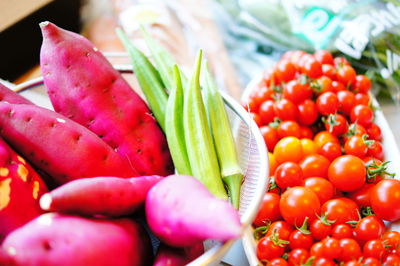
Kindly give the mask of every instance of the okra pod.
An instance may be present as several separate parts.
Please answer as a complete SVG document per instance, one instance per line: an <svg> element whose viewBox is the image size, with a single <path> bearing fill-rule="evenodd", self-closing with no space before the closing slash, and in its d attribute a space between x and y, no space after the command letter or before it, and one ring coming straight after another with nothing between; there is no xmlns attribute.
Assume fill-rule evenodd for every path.
<svg viewBox="0 0 400 266"><path fill-rule="evenodd" d="M183 114L183 91L180 73L180 71L177 65L173 66L174 74L174 85L170 93L167 104L166 110L165 123L167 126L165 131L170 152L176 169L179 174L192 175L185 140L182 112Z"/></svg>
<svg viewBox="0 0 400 266"><path fill-rule="evenodd" d="M217 157L212 140L211 134L209 128L205 109L201 94L200 83L200 75L202 55L201 49L197 56L195 69L189 81L188 88L186 88L184 95L184 110L183 115L185 139L188 155L193 176L198 179L218 198L227 199L227 195L221 178Z"/></svg>
<svg viewBox="0 0 400 266"><path fill-rule="evenodd" d="M164 89L165 87L161 78L157 70L143 53L135 47L134 47L125 34L121 29L117 29L116 32L119 38L122 42L129 54L131 58L133 69L138 81L140 86L153 113L157 121L164 132L165 132L165 111L167 103L168 96Z"/></svg>
<svg viewBox="0 0 400 266"><path fill-rule="evenodd" d="M226 112L223 100L211 75L208 68L207 62L205 62L203 77L204 77L203 90L206 108L209 119L213 139L216 150L223 181L227 187L232 205L237 209L239 208L240 194L240 190L243 178L242 170L238 162L237 152L228 116Z"/></svg>

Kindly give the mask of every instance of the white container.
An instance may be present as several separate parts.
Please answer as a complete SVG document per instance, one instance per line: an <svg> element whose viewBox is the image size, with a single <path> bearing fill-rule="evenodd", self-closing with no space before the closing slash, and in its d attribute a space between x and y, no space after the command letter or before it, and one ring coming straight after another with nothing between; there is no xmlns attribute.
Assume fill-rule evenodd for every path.
<svg viewBox="0 0 400 266"><path fill-rule="evenodd" d="M240 205L239 212L244 231L250 226L257 213L268 183L268 163L266 147L262 136L257 126L249 115L242 106L225 93L221 92L230 119L239 156L239 161L245 177L241 190ZM52 110L52 106L45 89L42 78L37 78L18 85L14 89L36 104ZM217 265L232 246L235 240L224 243L209 241L205 241L206 252L188 265ZM115 66L122 73L132 74L131 66Z"/></svg>

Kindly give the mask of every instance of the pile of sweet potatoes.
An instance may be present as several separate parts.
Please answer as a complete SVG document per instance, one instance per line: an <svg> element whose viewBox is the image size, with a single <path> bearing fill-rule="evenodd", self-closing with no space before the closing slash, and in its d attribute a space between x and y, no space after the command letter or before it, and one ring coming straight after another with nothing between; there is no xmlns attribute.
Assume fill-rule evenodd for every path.
<svg viewBox="0 0 400 266"><path fill-rule="evenodd" d="M145 102L141 99L101 53L84 37L62 29L49 22L42 22L41 26L43 38L40 60L44 82L55 111L39 107L4 86L0 87L0 265L150 265L184 265L203 253L203 241L209 239L225 241L238 237L242 231L238 213L226 200L218 199L198 180L190 176L172 175L174 168L165 136ZM153 246L144 224L163 243L154 258ZM145 209L146 223L136 221Z"/></svg>

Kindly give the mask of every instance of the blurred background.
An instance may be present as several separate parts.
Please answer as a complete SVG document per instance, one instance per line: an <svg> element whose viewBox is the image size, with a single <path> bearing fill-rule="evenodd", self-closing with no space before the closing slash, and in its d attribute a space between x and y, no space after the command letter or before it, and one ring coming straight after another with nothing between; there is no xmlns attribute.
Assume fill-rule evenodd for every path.
<svg viewBox="0 0 400 266"><path fill-rule="evenodd" d="M1 52L0 79L17 84L40 75L38 67L41 38L38 22L49 20L66 29L82 33L88 38L116 64L128 64L123 47L114 33L115 27L121 27L127 32L134 43L145 50L145 46L139 31L139 25L143 24L176 58L182 66L190 67L196 50L201 47L205 53L219 85L238 100L249 81L269 68L288 50L303 50L310 52L320 49L326 49L337 55L341 55L351 62L359 74L365 74L374 81L373 90L397 140L400 144L400 36L400 2L393 0L380 1L372 0L340 0L334 1L314 0L236 0L156 0L1 0L0 5L2 12L0 19L0 38Z"/></svg>

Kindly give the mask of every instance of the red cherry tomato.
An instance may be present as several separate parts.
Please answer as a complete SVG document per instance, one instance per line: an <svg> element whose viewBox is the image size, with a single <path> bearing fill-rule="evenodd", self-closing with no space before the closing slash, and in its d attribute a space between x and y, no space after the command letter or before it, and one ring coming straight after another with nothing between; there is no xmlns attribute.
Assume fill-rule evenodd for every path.
<svg viewBox="0 0 400 266"><path fill-rule="evenodd" d="M381 128L377 125L375 123L371 123L370 125L366 130L369 137L369 139L371 139L377 141L381 141L382 139L382 135Z"/></svg>
<svg viewBox="0 0 400 266"><path fill-rule="evenodd" d="M347 192L354 191L359 189L365 184L366 180L366 171L364 162L359 158L352 155L344 155L335 159L330 165L328 171L328 178L331 183L338 189L342 191Z"/></svg>
<svg viewBox="0 0 400 266"><path fill-rule="evenodd" d="M383 263L384 266L389 266L393 265L397 266L400 265L400 256L396 254L389 254L384 258Z"/></svg>
<svg viewBox="0 0 400 266"><path fill-rule="evenodd" d="M280 196L278 194L267 192L264 196L259 210L255 219L253 223L256 227L263 226L269 221L272 222L277 220L281 218L279 207Z"/></svg>
<svg viewBox="0 0 400 266"><path fill-rule="evenodd" d="M380 238L383 234L385 230L385 226L382 220L377 217L375 216L377 215L370 215L363 218L359 221L354 229L354 238L361 242L365 242L369 240Z"/></svg>
<svg viewBox="0 0 400 266"><path fill-rule="evenodd" d="M281 82L287 82L293 79L295 79L294 78L296 74L296 69L293 63L288 60L282 59L275 65L274 72L275 77Z"/></svg>
<svg viewBox="0 0 400 266"><path fill-rule="evenodd" d="M349 115L352 109L355 105L355 95L351 92L346 90L342 90L337 92L337 96L339 103L339 110L343 112L344 114Z"/></svg>
<svg viewBox="0 0 400 266"><path fill-rule="evenodd" d="M299 125L297 122L290 120L285 120L287 121L282 121L279 125L277 129L278 138L280 139L286 137L291 136L299 138L301 138L300 126Z"/></svg>
<svg viewBox="0 0 400 266"><path fill-rule="evenodd" d="M371 124L374 118L374 115L372 110L368 106L359 104L361 105L356 105L352 110L350 115L352 123L356 122L361 125L367 127Z"/></svg>
<svg viewBox="0 0 400 266"><path fill-rule="evenodd" d="M342 250L342 251L339 257L339 260L346 262L351 260L354 259L358 259L362 254L361 249L359 245L354 239L349 238L346 238L339 240L340 246Z"/></svg>
<svg viewBox="0 0 400 266"><path fill-rule="evenodd" d="M270 266L287 266L289 265L287 261L284 259L280 257L275 258L271 259L267 265Z"/></svg>
<svg viewBox="0 0 400 266"><path fill-rule="evenodd" d="M330 163L328 159L321 155L317 154L310 154L298 163L303 171L303 174L304 178L313 177L319 177L326 178L327 176L328 170Z"/></svg>
<svg viewBox="0 0 400 266"><path fill-rule="evenodd" d="M335 80L336 78L336 70L334 66L327 64L323 64L322 67L322 71L323 75L329 77L330 79Z"/></svg>
<svg viewBox="0 0 400 266"><path fill-rule="evenodd" d="M368 93L372 86L372 84L368 77L367 77L364 75L357 75L355 79L355 82L352 87L354 91L362 93Z"/></svg>
<svg viewBox="0 0 400 266"><path fill-rule="evenodd" d="M260 127L260 130L266 144L269 151L273 151L274 148L279 139L278 140L278 135L275 129L267 125L265 126Z"/></svg>
<svg viewBox="0 0 400 266"><path fill-rule="evenodd" d="M339 139L328 131L319 131L314 137L314 141L319 150L322 146L329 142L340 144Z"/></svg>
<svg viewBox="0 0 400 266"><path fill-rule="evenodd" d="M309 257L309 252L304 248L296 248L291 251L290 251L288 255L288 259L289 265L304 265L307 261Z"/></svg>
<svg viewBox="0 0 400 266"><path fill-rule="evenodd" d="M305 126L301 126L300 129L300 135L302 139L307 138L305 139L310 139L310 141L313 137L313 133L311 129Z"/></svg>
<svg viewBox="0 0 400 266"><path fill-rule="evenodd" d="M395 179L382 179L370 192L370 200L372 209L377 216L382 219L388 221L395 221L400 219L400 181Z"/></svg>
<svg viewBox="0 0 400 266"><path fill-rule="evenodd" d="M318 96L316 103L319 112L323 115L333 114L337 112L338 110L339 104L338 99L335 93L331 92L326 92Z"/></svg>
<svg viewBox="0 0 400 266"><path fill-rule="evenodd" d="M303 101L312 97L313 93L313 92L308 83L304 83L304 85L301 81L297 80L292 80L288 83L287 83L283 90L283 97L291 101L295 104L297 104Z"/></svg>
<svg viewBox="0 0 400 266"><path fill-rule="evenodd" d="M347 129L348 129L347 120L343 115L339 114L330 114L325 120L324 122L326 131L330 132L331 133L336 136L342 135L342 134L346 133Z"/></svg>
<svg viewBox="0 0 400 266"><path fill-rule="evenodd" d="M353 136L349 138L348 138L345 143L344 148L345 153L347 154L356 156L360 158L364 158L367 154L368 150L368 147L363 137L359 136Z"/></svg>
<svg viewBox="0 0 400 266"><path fill-rule="evenodd" d="M354 221L358 220L358 216L359 210L357 204L351 200L347 198L337 198L326 201L321 208L321 213L326 215L327 219L334 221L333 225L341 224L345 223L349 221Z"/></svg>
<svg viewBox="0 0 400 266"><path fill-rule="evenodd" d="M355 202L360 207L365 207L370 206L370 190L376 185L367 183L359 189L355 191L349 193L347 196Z"/></svg>
<svg viewBox="0 0 400 266"><path fill-rule="evenodd" d="M288 187L298 186L302 184L303 182L303 175L302 170L298 164L291 162L285 162L278 166L278 167L275 172L275 176L274 174L276 184L282 189L284 189Z"/></svg>
<svg viewBox="0 0 400 266"><path fill-rule="evenodd" d="M334 226L333 226L331 235L337 239L350 238L354 237L353 236L353 231L352 227L348 224L346 223L342 223L344 224L338 224Z"/></svg>
<svg viewBox="0 0 400 266"><path fill-rule="evenodd" d="M321 204L322 204L333 197L334 193L334 188L332 184L327 180L323 178L319 177L309 177L304 180L304 187L311 189L318 197Z"/></svg>
<svg viewBox="0 0 400 266"><path fill-rule="evenodd" d="M363 253L364 257L370 257L375 258L379 260L385 255L386 251L384 243L379 239L374 239L367 242L366 242L363 248Z"/></svg>
<svg viewBox="0 0 400 266"><path fill-rule="evenodd" d="M315 219L316 213L320 213L320 203L318 198L316 194L311 190L307 188L301 187L292 187L284 192L281 197L280 208L282 216L288 223L299 226L303 224L305 218L308 217L310 222Z"/></svg>
<svg viewBox="0 0 400 266"><path fill-rule="evenodd" d="M318 218L320 219L315 219L310 225L310 231L315 240L321 240L325 238L330 235L332 231L332 227L330 223L325 219L327 218Z"/></svg>
<svg viewBox="0 0 400 266"><path fill-rule="evenodd" d="M321 63L314 59L314 57L310 57L304 60L304 62L302 66L302 73L306 74L308 77L313 78L317 78L321 76L322 74L322 67Z"/></svg>
<svg viewBox="0 0 400 266"><path fill-rule="evenodd" d="M317 107L315 103L311 100L305 100L297 106L298 110L298 121L302 124L307 126L313 124L317 119L319 115Z"/></svg>
<svg viewBox="0 0 400 266"><path fill-rule="evenodd" d="M359 105L360 104L368 106L370 102L370 99L368 95L363 93L356 93L355 96L355 105Z"/></svg>
<svg viewBox="0 0 400 266"><path fill-rule="evenodd" d="M389 251L394 251L398 252L400 247L400 233L396 231L387 231L383 234L382 238L382 242L383 240L386 246Z"/></svg>
<svg viewBox="0 0 400 266"><path fill-rule="evenodd" d="M271 240L271 236L264 236L264 237L260 239L257 245L257 256L259 260L269 260L283 255L285 248L284 246L280 245L275 241Z"/></svg>
<svg viewBox="0 0 400 266"><path fill-rule="evenodd" d="M274 233L276 233L282 241L283 240L289 240L290 235L291 233L294 229L292 225L285 221L274 221L270 226L266 235L266 236L270 236Z"/></svg>
<svg viewBox="0 0 400 266"><path fill-rule="evenodd" d="M275 109L275 105L274 101L270 100L267 100L260 105L259 110L259 114L261 121L263 124L267 124L274 121L274 119L276 115Z"/></svg>
<svg viewBox="0 0 400 266"><path fill-rule="evenodd" d="M334 59L334 63L335 67L341 67L347 65L349 66L351 64L343 57L335 57Z"/></svg>
<svg viewBox="0 0 400 266"><path fill-rule="evenodd" d="M334 90L334 88L332 86L332 82L331 78L330 78L326 76L322 76L316 80L316 86L314 87L314 91L318 94L322 94L326 92L333 92Z"/></svg>
<svg viewBox="0 0 400 266"><path fill-rule="evenodd" d="M325 248L325 257L329 259L338 259L341 254L341 249L340 242L339 240L332 237L328 237L320 241L324 244Z"/></svg>
<svg viewBox="0 0 400 266"><path fill-rule="evenodd" d="M333 57L331 53L329 51L323 50L317 50L314 54L314 58L319 62L322 64L326 64L333 65L334 63Z"/></svg>
<svg viewBox="0 0 400 266"><path fill-rule="evenodd" d="M312 238L311 234L305 234L301 231L297 229L298 230L294 230L290 235L289 240L289 245L291 249L302 248L308 250L312 245L314 241L313 240L313 236Z"/></svg>
<svg viewBox="0 0 400 266"><path fill-rule="evenodd" d="M313 263L312 266L334 266L337 264L334 261L323 257L318 257L320 258L316 258Z"/></svg>
<svg viewBox="0 0 400 266"><path fill-rule="evenodd" d="M338 93L336 92L343 91L347 91L346 87L343 84L343 83L337 81L333 81L331 85L332 89L332 91Z"/></svg>
<svg viewBox="0 0 400 266"><path fill-rule="evenodd" d="M329 160L332 161L338 157L342 155L342 150L340 144L332 142L328 142L321 147L318 152L321 155L325 157Z"/></svg>
<svg viewBox="0 0 400 266"><path fill-rule="evenodd" d="M297 118L298 113L297 106L292 102L286 99L282 99L276 102L275 103L275 108L276 116L283 121L288 120L296 120Z"/></svg>
<svg viewBox="0 0 400 266"><path fill-rule="evenodd" d="M338 81L342 83L346 86L350 85L354 83L356 79L356 73L354 69L354 68L349 65L344 65L338 69L336 76Z"/></svg>
<svg viewBox="0 0 400 266"><path fill-rule="evenodd" d="M250 113L250 116L259 127L263 125L262 124L260 116L256 113Z"/></svg>
<svg viewBox="0 0 400 266"><path fill-rule="evenodd" d="M370 156L376 158L380 160L383 160L384 158L383 146L382 146L381 142L377 141L375 141L369 145L367 153L367 156Z"/></svg>

